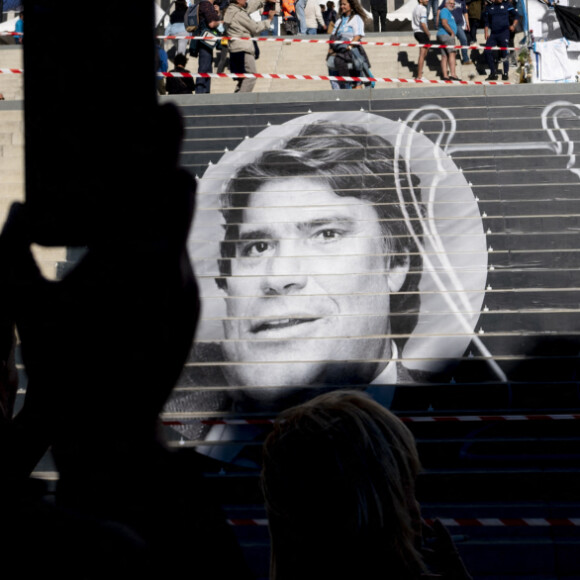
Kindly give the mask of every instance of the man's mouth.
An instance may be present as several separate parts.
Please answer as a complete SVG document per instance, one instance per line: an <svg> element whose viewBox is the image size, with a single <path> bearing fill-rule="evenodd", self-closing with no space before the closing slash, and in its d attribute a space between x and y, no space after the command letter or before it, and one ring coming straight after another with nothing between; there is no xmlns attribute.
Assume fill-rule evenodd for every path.
<svg viewBox="0 0 580 580"><path fill-rule="evenodd" d="M256 334L262 332L274 330L280 330L300 325L302 324L314 322L320 318L309 317L311 318L288 318L274 319L259 323L251 327L251 333Z"/></svg>

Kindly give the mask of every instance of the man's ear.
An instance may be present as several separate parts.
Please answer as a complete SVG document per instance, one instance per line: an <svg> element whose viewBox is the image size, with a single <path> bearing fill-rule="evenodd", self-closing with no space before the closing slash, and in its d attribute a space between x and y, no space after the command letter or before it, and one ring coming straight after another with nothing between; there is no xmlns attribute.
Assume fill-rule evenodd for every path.
<svg viewBox="0 0 580 580"><path fill-rule="evenodd" d="M392 258L387 276L389 292L394 293L399 292L402 287L409 272L410 266L410 258L408 254L404 256L398 256L394 259Z"/></svg>

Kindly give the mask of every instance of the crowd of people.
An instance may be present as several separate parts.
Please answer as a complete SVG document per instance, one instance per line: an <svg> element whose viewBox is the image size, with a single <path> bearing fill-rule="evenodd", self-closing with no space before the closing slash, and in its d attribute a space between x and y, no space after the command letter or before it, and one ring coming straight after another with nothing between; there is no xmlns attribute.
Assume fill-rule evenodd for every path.
<svg viewBox="0 0 580 580"><path fill-rule="evenodd" d="M201 0L197 5L199 24L195 32L198 36L207 36L255 37L266 34L301 34L312 35L320 33L331 34L331 40L360 41L370 18L357 0L341 0L339 14L333 1L329 0L326 4L318 4L316 0L284 0L280 2L264 0ZM217 60L217 72L223 72L228 60L231 73L253 74L257 72L256 61L259 57L259 48L257 42L236 38L219 42L212 40L190 40L179 38L172 41L172 47L166 52L163 42L158 45L158 72L169 72L169 60L173 60L177 54L188 55L198 58L198 73L213 73L213 62ZM351 76L370 76L370 62L363 47L337 44L332 44L327 57L330 75ZM159 92L173 94L210 93L212 79L199 77L194 84L158 82ZM165 35L186 37L188 32L184 23L188 7L186 0L176 0ZM373 6L373 15L375 30L384 30L386 25L386 0L378 0ZM251 92L255 86L256 78L237 78L235 92ZM363 83L331 81L331 88L336 89L363 88ZM188 72L181 57L182 69L170 72ZM260 21L253 17L255 13L260 13ZM220 54L214 57L214 49Z"/></svg>
<svg viewBox="0 0 580 580"><path fill-rule="evenodd" d="M199 24L195 35L226 35L236 37L255 37L266 34L313 34L330 32L338 18L334 2L329 0L326 6L318 4L316 0L282 0L282 2L266 0L202 0L196 5ZM228 62L231 73L257 73L256 61L259 57L259 48L256 42L235 39L230 41L216 41L176 39L169 50L165 51L164 42L158 45L158 72L169 72L168 60L174 60L176 54L189 55L198 58L198 73L212 73L215 59L218 72L223 72ZM170 25L164 30L167 36L185 36L189 34L185 25L186 14L192 3L185 0L176 0L170 16ZM189 85L158 82L159 92L173 94L209 93L211 89L211 78L198 78L191 91ZM255 84L255 78L242 78L236 80L235 92L251 92ZM261 21L253 18L254 13L260 13Z"/></svg>
<svg viewBox="0 0 580 580"><path fill-rule="evenodd" d="M468 45L477 43L477 29L483 27L487 48L513 48L515 36L520 18L512 0L443 0L436 11L432 8L436 34L436 42L444 46L440 49L441 57L441 78L445 80L458 81L456 62L457 45L461 45L460 56L463 65L472 65L479 56L477 49L472 49L471 58L468 53ZM418 0L418 4L413 12L412 23L415 38L421 43L432 43L428 26L429 11L431 7L430 0ZM510 51L499 51L485 50L486 64L490 71L486 81L495 81L499 79L496 73L496 60L501 58L503 65L502 81L508 81ZM417 77L422 79L427 49L421 48L417 70Z"/></svg>
<svg viewBox="0 0 580 580"><path fill-rule="evenodd" d="M327 55L328 76L355 77L372 77L371 63L362 45L340 45L340 41L358 42L364 38L366 29L383 32L386 28L386 0L371 0L371 16L357 0L340 0L338 10L332 0L323 5L316 0L201 0L198 5L199 26L195 34L238 37L254 37L271 34L329 34L331 41ZM519 16L514 6L514 0L443 0L437 5L430 0L418 0L412 15L412 29L416 40L422 44L437 43L445 46L439 49L442 80L459 81L456 65L457 44L463 47L459 50L462 66L472 65L484 58L484 66L490 70L487 81L498 81L497 64L501 58L503 65L502 80L507 82L510 62L515 65L513 52L486 50L483 58L477 49L472 49L470 56L468 46L477 43L477 31L483 28L487 47L514 48L514 36L518 30ZM175 54L189 55L198 58L198 73L212 73L215 61L219 73L224 71L228 62L230 73L257 74L258 42L238 39L216 41L176 39L169 51L169 59L174 60ZM174 94L208 93L211 89L211 78L198 78L195 83L168 83L167 90L163 81L159 83L160 92ZM165 35L187 36L184 19L188 6L187 0L176 0ZM360 89L372 83L332 80L331 89ZM235 92L251 92L255 86L256 78L237 78ZM420 47L416 75L417 79L424 80L424 68L429 48ZM165 72L169 70L163 43L159 43L159 71Z"/></svg>

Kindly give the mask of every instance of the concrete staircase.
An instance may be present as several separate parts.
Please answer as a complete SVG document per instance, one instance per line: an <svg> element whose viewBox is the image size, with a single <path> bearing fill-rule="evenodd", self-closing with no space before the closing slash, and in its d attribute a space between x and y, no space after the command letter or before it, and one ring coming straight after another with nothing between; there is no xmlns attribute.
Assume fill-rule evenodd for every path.
<svg viewBox="0 0 580 580"><path fill-rule="evenodd" d="M292 40L301 37L283 37L285 41L259 41L260 56L257 62L258 72L264 74L269 73L322 76L329 74L325 63L328 49L328 43L297 43ZM372 71L376 78L411 79L415 73L419 49L414 47L403 47L367 45L365 49L370 59ZM330 89L327 81L258 79L254 92L269 92L321 91ZM458 57L457 74L463 80L482 81L488 73L484 60L481 54L479 61L474 65L461 65ZM416 43L411 31L396 31L384 33L369 33L364 39L369 42ZM424 70L424 77L430 80L440 79L439 50L433 49L429 53ZM235 81L228 79L212 79L212 93L234 93ZM377 88L400 88L404 83L379 82ZM187 68L191 72L197 72L197 60L190 57ZM519 79L514 67L510 67L510 82L517 83ZM328 40L327 34L301 38L319 40ZM411 84L404 86L413 86L419 89L429 85ZM477 37L480 44L484 43L483 32ZM516 38L516 47L520 38L519 34ZM435 35L432 31L432 41L435 42Z"/></svg>

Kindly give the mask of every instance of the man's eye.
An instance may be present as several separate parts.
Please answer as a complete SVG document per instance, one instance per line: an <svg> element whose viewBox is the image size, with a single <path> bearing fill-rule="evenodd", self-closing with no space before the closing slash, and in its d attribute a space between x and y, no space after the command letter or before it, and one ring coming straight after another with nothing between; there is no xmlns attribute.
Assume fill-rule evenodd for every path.
<svg viewBox="0 0 580 580"><path fill-rule="evenodd" d="M326 242L330 242L335 241L342 238L343 234L341 231L334 229L324 229L314 234L314 238L321 241Z"/></svg>
<svg viewBox="0 0 580 580"><path fill-rule="evenodd" d="M256 241L243 246L241 254L246 257L253 257L260 256L267 252L270 248L271 244L267 242L263 241Z"/></svg>

